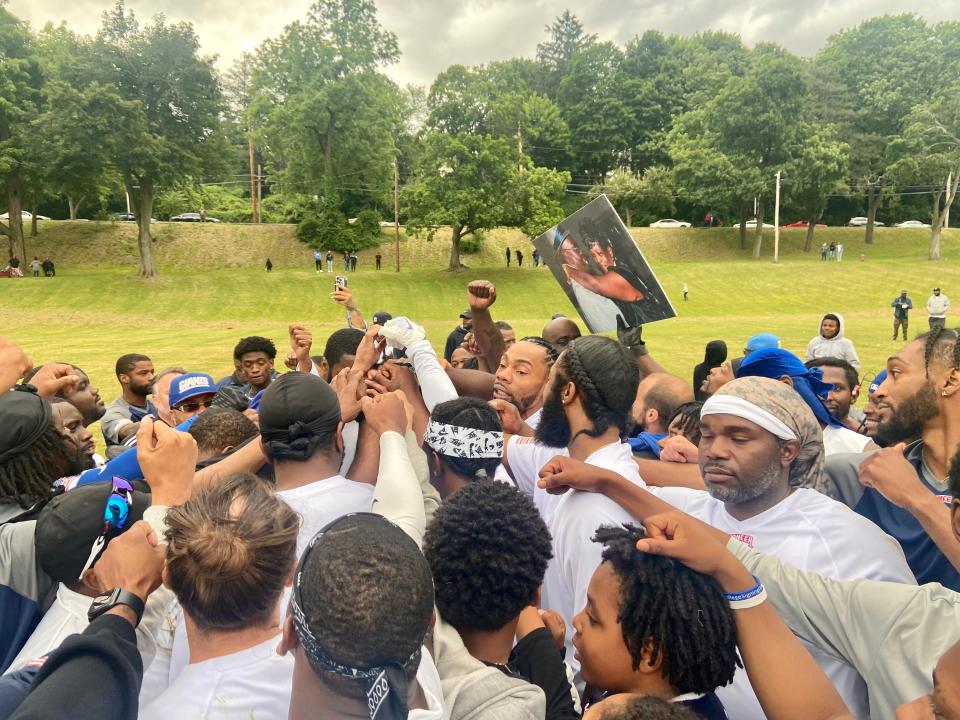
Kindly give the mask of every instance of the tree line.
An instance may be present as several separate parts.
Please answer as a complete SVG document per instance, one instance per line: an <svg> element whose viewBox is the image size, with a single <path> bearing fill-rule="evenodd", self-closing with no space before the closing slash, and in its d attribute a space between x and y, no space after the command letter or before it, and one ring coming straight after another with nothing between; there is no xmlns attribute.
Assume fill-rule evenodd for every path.
<svg viewBox="0 0 960 720"><path fill-rule="evenodd" d="M251 194L263 195L259 211L263 220L299 223L298 236L317 248L356 250L376 242L378 217L392 217L394 178L399 178L401 217L409 232L452 227L450 267L492 227L511 224L534 238L592 195L605 192L629 224L668 214L709 212L739 226L742 247L748 247L748 219L769 214L776 172L782 172L784 206L809 223L805 249L811 249L815 225L838 197L866 213L865 241L871 243L878 209L922 210L931 223L929 258L939 259L942 227L960 181L960 22L927 23L916 15L881 16L835 34L813 58L799 57L770 42L747 48L735 34L709 31L688 38L650 30L621 46L588 33L576 16L566 11L550 23L534 57L445 68L428 87L399 87L384 72L400 58L397 37L380 24L373 0L317 0L301 18L220 74L189 23L170 23L161 15L143 23L118 0L92 37L73 33L63 23L34 30L0 6L0 179L10 219L0 225L14 255L25 256L22 207L34 214L47 203L66 201L71 219L85 206L96 214L126 194L138 221L141 275L154 275L150 216L198 209L240 222L252 219ZM753 232L753 258L762 254L762 221ZM250 187L251 165L257 169L261 187Z"/></svg>

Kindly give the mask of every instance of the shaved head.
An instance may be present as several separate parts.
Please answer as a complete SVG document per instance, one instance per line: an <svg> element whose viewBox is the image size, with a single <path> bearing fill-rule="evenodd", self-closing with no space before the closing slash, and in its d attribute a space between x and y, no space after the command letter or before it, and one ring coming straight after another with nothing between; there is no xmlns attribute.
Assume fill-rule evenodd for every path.
<svg viewBox="0 0 960 720"><path fill-rule="evenodd" d="M579 327L571 320L567 318L556 318L546 324L541 334L543 338L560 349L564 348L573 340L582 336Z"/></svg>
<svg viewBox="0 0 960 720"><path fill-rule="evenodd" d="M632 411L633 416L640 430L655 433L666 433L670 418L679 406L694 399L693 388L688 382L676 376L665 373L654 373L647 376L639 383Z"/></svg>

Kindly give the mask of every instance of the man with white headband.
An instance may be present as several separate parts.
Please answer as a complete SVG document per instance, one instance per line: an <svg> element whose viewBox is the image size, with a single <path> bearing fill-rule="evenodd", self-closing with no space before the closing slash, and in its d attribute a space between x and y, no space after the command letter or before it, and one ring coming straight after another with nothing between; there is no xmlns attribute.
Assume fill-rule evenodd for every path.
<svg viewBox="0 0 960 720"><path fill-rule="evenodd" d="M503 434L497 412L488 403L474 398L464 397L437 404L433 410L423 440L431 482L444 501L471 482L492 478L500 465L503 452Z"/></svg>
<svg viewBox="0 0 960 720"><path fill-rule="evenodd" d="M679 488L639 489L622 480L596 488L612 497L640 519L659 512L657 498L728 533L749 546L799 568L839 580L871 579L916 584L898 544L872 523L850 512L848 508L812 489L824 472L821 425L801 397L788 386L770 378L748 377L728 382L709 399L701 410L699 462L706 491ZM814 648L807 646L857 718L869 718L865 683L852 667ZM730 718L764 718L745 673L739 670L732 685L717 690ZM572 479L558 483L580 487Z"/></svg>

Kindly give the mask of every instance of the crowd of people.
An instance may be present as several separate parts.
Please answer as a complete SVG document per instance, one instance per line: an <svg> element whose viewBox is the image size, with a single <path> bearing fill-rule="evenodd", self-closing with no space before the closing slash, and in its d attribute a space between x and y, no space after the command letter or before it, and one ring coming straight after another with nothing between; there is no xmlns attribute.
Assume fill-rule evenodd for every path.
<svg viewBox="0 0 960 720"><path fill-rule="evenodd" d="M57 274L54 262L47 256L41 261L37 255L29 262L29 271L32 277L40 277L41 273L45 277L53 277ZM21 267L21 260L14 255L10 257L7 264L0 272L0 277L24 277L24 271Z"/></svg>
<svg viewBox="0 0 960 720"><path fill-rule="evenodd" d="M930 330L897 348L860 400L862 366L839 313L825 313L804 355L783 348L774 328L760 328L733 358L724 339L711 340L690 379L668 372L638 327L620 327L615 338L582 334L577 321L557 313L536 336L518 337L510 323L496 318L497 287L477 279L466 286L466 307L439 355L421 325L394 307L365 319L351 290L339 286L332 298L344 308L346 326L327 336L318 354L309 328L291 323L282 350L270 337L244 337L232 349L234 372L220 380L189 364L159 369L142 351L122 354L113 368L120 393L107 405L100 391L115 379L91 376L54 350L36 366L11 338L0 342L0 718L369 718L373 720L564 720L853 718L960 719L960 384L960 332L931 321Z"/></svg>

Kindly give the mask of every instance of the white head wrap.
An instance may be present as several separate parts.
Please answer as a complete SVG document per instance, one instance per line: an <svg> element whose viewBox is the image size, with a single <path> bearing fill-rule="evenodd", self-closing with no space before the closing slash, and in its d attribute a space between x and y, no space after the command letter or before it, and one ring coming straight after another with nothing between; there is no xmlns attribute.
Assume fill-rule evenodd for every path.
<svg viewBox="0 0 960 720"><path fill-rule="evenodd" d="M741 397L732 395L715 394L706 401L701 410L701 417L712 414L727 414L747 420L759 426L782 440L797 440L799 436L784 423L768 411Z"/></svg>

